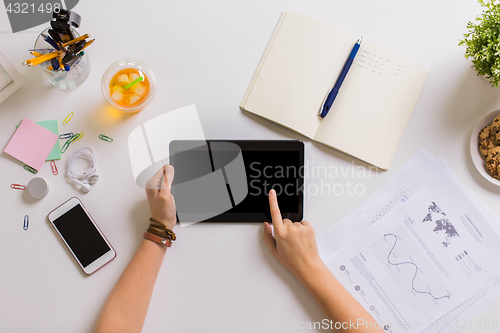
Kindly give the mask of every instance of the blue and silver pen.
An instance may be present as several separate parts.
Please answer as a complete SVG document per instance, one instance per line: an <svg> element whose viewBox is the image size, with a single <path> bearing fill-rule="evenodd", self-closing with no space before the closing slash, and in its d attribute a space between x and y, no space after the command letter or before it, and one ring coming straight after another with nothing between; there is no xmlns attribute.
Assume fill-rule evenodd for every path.
<svg viewBox="0 0 500 333"><path fill-rule="evenodd" d="M45 34L41 34L42 38L49 44L57 50L61 50L60 49L56 42L51 38L47 35Z"/></svg>
<svg viewBox="0 0 500 333"><path fill-rule="evenodd" d="M350 68L359 49L361 43L362 37L360 37L357 42L354 46L340 73L334 86L329 92L325 98L322 107L319 112L319 117L323 118L327 115L334 101L345 78Z"/></svg>

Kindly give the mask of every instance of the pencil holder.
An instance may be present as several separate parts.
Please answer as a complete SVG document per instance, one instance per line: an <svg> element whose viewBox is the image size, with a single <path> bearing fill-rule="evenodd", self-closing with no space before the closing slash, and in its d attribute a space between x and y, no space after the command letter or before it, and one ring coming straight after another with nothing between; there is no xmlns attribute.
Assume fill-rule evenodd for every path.
<svg viewBox="0 0 500 333"><path fill-rule="evenodd" d="M45 62L37 66L41 68L42 74L46 81L56 88L63 90L68 90L76 88L82 84L86 80L89 75L91 67L90 58L86 49L82 54L78 56L74 62L65 69L54 70L50 61ZM34 49L38 52L42 54L50 53L53 49L53 48L50 44L46 42L43 36L48 34L49 27L39 34L35 42ZM73 29L72 31L76 38L80 35Z"/></svg>

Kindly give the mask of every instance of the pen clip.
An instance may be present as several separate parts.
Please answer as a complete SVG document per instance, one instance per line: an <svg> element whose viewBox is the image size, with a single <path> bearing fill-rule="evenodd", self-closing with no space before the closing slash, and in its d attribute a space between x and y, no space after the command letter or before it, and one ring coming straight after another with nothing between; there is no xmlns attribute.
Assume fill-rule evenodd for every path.
<svg viewBox="0 0 500 333"><path fill-rule="evenodd" d="M333 87L330 91L329 89L326 94L322 103L321 104L318 114L318 116L321 116L323 109L325 105L327 99L330 93L333 89Z"/></svg>

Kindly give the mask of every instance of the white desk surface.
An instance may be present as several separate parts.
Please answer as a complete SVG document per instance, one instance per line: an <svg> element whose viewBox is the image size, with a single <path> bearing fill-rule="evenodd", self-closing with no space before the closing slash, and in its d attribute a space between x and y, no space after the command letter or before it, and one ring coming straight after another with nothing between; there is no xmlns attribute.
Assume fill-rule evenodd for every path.
<svg viewBox="0 0 500 333"><path fill-rule="evenodd" d="M317 195L305 199L305 218L312 222L318 235L350 214L422 147L436 157L443 155L463 184L500 215L498 201L500 189L483 180L472 164L468 147L472 129L483 116L500 107L500 88L492 88L470 68L471 62L463 58L464 48L457 45L469 22L482 11L476 1L399 1L265 0L161 1L87 1L79 2L74 10L82 16L80 32L93 34L97 41L88 49L92 64L91 74L83 85L73 91L58 91L44 81L38 68L21 67L35 38L47 24L16 34L10 33L6 12L0 10L0 46L28 81L24 86L0 105L0 147L4 148L23 116L33 121L56 119L62 121L71 110L76 114L67 126L60 125L60 132L85 132L85 137L68 151L89 145L97 149L100 180L88 194L83 194L66 182L64 175L66 153L58 164L60 175L53 176L48 162L38 174L49 182L50 193L40 201L31 200L27 193L10 189L12 183L27 184L33 175L24 170L17 161L2 152L0 159L0 332L92 332L104 301L134 253L148 223L149 211L144 190L134 184L127 149L128 133L139 124L161 113L196 103L206 137L221 139L300 139L306 141L306 161L317 166L336 166L349 170L359 164L346 155L313 142L280 126L241 111L238 106L282 11L293 10L328 23L427 67L430 75L389 170L363 178L351 174L322 180L329 184L357 185L365 190L363 195ZM273 258L262 240L262 224L199 224L175 230L179 239L168 251L156 285L143 332L292 332L291 321L306 322L323 320L323 314L305 288ZM46 220L47 213L73 195L80 197L117 251L116 259L92 276L85 278ZM125 115L107 107L101 93L100 82L105 69L115 61L127 57L139 58L153 67L158 79L158 91L151 104L139 114ZM498 332L485 328L486 321L500 320L500 300L475 318L469 332ZM96 138L102 133L115 139L111 144ZM22 229L24 215L30 215L29 231ZM306 184L321 184L321 179L309 177Z"/></svg>

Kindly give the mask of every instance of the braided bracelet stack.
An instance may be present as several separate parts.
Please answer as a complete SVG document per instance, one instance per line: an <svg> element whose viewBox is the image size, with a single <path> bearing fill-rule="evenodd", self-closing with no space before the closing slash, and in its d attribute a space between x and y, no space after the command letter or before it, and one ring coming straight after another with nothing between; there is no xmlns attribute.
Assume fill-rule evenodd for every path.
<svg viewBox="0 0 500 333"><path fill-rule="evenodd" d="M159 221L157 221L150 217L150 225L146 232L144 233L143 237L151 241L171 247L172 241L176 241L176 236L174 232L168 228L167 228L165 224Z"/></svg>

